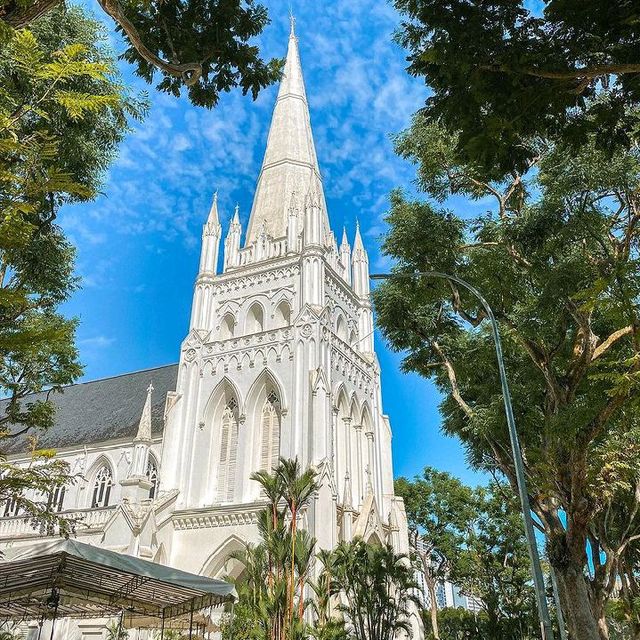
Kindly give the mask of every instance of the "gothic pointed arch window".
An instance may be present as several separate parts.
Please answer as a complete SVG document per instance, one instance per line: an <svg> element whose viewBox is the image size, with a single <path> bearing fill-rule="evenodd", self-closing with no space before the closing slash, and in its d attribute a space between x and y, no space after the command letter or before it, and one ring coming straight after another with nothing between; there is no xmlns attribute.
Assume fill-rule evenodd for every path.
<svg viewBox="0 0 640 640"><path fill-rule="evenodd" d="M4 504L3 517L15 517L19 515L20 509L18 498L14 497L13 498L6 500Z"/></svg>
<svg viewBox="0 0 640 640"><path fill-rule="evenodd" d="M113 484L113 477L111 469L108 465L105 464L100 468L96 474L94 481L91 505L92 508L99 508L109 506L109 501Z"/></svg>
<svg viewBox="0 0 640 640"><path fill-rule="evenodd" d="M221 339L225 340L234 337L235 321L233 316L231 313L227 313L222 319L220 327L220 335Z"/></svg>
<svg viewBox="0 0 640 640"><path fill-rule="evenodd" d="M258 302L252 304L248 311L246 325L246 333L249 334L262 332L264 328L264 312L262 307Z"/></svg>
<svg viewBox="0 0 640 640"><path fill-rule="evenodd" d="M260 461L260 469L270 471L276 467L278 462L280 450L280 423L281 413L280 400L277 394L274 390L270 390L267 394L262 410L261 417L261 438Z"/></svg>
<svg viewBox="0 0 640 640"><path fill-rule="evenodd" d="M276 327L283 327L290 326L291 322L291 306L286 300L282 300L278 305L275 312Z"/></svg>
<svg viewBox="0 0 640 640"><path fill-rule="evenodd" d="M49 509L55 512L61 512L64 508L64 504L66 489L64 485L56 487L50 491L47 497L47 504Z"/></svg>
<svg viewBox="0 0 640 640"><path fill-rule="evenodd" d="M338 336L342 341L347 342L348 338L347 331L348 331L347 326L345 319L342 315L339 315L337 320L336 327L336 332Z"/></svg>
<svg viewBox="0 0 640 640"><path fill-rule="evenodd" d="M153 499L157 496L158 480L158 468L157 463L154 457L150 455L148 459L147 465L146 474L147 479L151 482L151 486L149 490L149 499Z"/></svg>
<svg viewBox="0 0 640 640"><path fill-rule="evenodd" d="M220 430L220 452L218 462L218 475L217 490L218 502L223 502L233 500L235 491L235 482L238 440L238 404L235 397L231 395L228 399L222 412Z"/></svg>

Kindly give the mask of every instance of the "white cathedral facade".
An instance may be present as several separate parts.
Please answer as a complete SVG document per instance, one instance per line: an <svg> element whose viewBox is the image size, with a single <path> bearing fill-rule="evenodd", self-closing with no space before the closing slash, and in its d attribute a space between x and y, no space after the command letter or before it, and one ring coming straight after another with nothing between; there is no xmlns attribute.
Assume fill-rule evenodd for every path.
<svg viewBox="0 0 640 640"><path fill-rule="evenodd" d="M237 207L223 242L216 197L203 229L200 265L194 292L190 329L180 349L179 364L72 386L54 398L57 406L56 425L43 438L43 445L54 446L82 480L53 497L56 507L78 520L77 535L80 540L215 578L240 571L227 562L229 553L246 542L258 542L256 518L265 503L250 473L274 466L279 457L298 458L302 466L317 468L320 487L303 517L303 525L317 540L317 547L329 549L356 536L392 544L398 552L408 552L407 525L402 500L394 495L391 449L391 428L382 406L379 365L375 353L367 255L358 228L352 246L343 232L339 246L331 230L315 151L296 38L292 28L286 61L244 241ZM41 536L6 505L0 510L0 546L26 544ZM98 637L99 628L86 622L66 629L64 637ZM24 455L16 448L10 457L19 464ZM224 266L218 274L219 252Z"/></svg>

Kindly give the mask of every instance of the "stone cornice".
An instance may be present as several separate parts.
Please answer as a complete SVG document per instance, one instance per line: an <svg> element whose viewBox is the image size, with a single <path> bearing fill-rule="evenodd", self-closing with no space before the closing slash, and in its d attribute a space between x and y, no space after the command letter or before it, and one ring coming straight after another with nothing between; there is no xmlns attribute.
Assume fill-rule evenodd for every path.
<svg viewBox="0 0 640 640"><path fill-rule="evenodd" d="M172 516L173 525L176 530L184 530L230 526L253 525L257 524L259 513L266 507L266 502L257 502L235 505L226 505L206 507L179 511L174 512Z"/></svg>

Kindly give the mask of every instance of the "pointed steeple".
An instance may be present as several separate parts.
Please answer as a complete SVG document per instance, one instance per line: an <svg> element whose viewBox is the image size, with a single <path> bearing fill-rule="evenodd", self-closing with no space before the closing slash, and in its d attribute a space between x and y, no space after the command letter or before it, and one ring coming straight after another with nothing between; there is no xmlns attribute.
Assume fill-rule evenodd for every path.
<svg viewBox="0 0 640 640"><path fill-rule="evenodd" d="M369 286L369 269L368 256L362 240L359 223L357 223L352 256L352 279L354 292L361 298L368 298L370 289Z"/></svg>
<svg viewBox="0 0 640 640"><path fill-rule="evenodd" d="M225 273L229 267L230 268L238 266L240 247L240 241L242 230L239 215L239 205L236 204L233 217L231 221L227 235L225 239L224 262L224 268Z"/></svg>
<svg viewBox="0 0 640 640"><path fill-rule="evenodd" d="M151 442L151 403L152 393L154 389L151 382L147 390L147 394L139 423L137 434L134 440L136 442Z"/></svg>
<svg viewBox="0 0 640 640"><path fill-rule="evenodd" d="M347 284L351 284L351 248L347 236L346 228L343 226L343 231L342 238L339 250L340 261L343 269L343 276Z"/></svg>
<svg viewBox="0 0 640 640"><path fill-rule="evenodd" d="M212 204L207 221L205 225L204 232L205 234L210 235L214 234L220 227L219 217L218 210L218 193L217 190L214 194Z"/></svg>
<svg viewBox="0 0 640 640"><path fill-rule="evenodd" d="M365 258L368 260L362 239L360 229L359 221L356 221L356 231L354 241L353 260Z"/></svg>
<svg viewBox="0 0 640 640"><path fill-rule="evenodd" d="M294 26L292 19L287 56L272 119L263 162L257 185L246 237L247 246L255 241L258 235L261 221L266 219L269 235L276 239L287 235L288 207L291 191L303 188L313 182L320 184L318 197L321 210L323 234L329 226L311 127L309 112Z"/></svg>
<svg viewBox="0 0 640 640"><path fill-rule="evenodd" d="M210 211L206 222L203 226L202 242L199 273L215 274L217 269L219 246L222 231L219 221L217 199L217 190L214 195Z"/></svg>

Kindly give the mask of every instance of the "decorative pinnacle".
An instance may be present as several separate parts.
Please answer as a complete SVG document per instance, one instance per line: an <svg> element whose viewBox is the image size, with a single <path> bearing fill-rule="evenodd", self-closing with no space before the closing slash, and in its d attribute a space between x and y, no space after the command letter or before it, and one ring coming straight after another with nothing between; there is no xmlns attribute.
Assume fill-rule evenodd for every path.
<svg viewBox="0 0 640 640"><path fill-rule="evenodd" d="M137 434L134 441L151 441L151 397L154 389L151 382L147 389L147 393L139 424Z"/></svg>
<svg viewBox="0 0 640 640"><path fill-rule="evenodd" d="M291 7L289 12L290 28L290 37L295 37L295 18L291 9Z"/></svg>
<svg viewBox="0 0 640 640"><path fill-rule="evenodd" d="M360 231L360 226L358 220L356 220L356 229L354 243L354 250L352 258L354 260L359 259L366 255Z"/></svg>
<svg viewBox="0 0 640 640"><path fill-rule="evenodd" d="M210 234L215 232L216 228L219 227L218 202L218 194L217 189L214 194L212 203L211 207L207 221L205 225L205 232Z"/></svg>
<svg viewBox="0 0 640 640"><path fill-rule="evenodd" d="M240 226L239 211L239 204L235 204L234 215L231 224L233 226L235 225L239 227Z"/></svg>
<svg viewBox="0 0 640 640"><path fill-rule="evenodd" d="M352 494L351 487L350 476L348 471L346 471L345 476L345 484L343 502L343 508L350 510L352 509Z"/></svg>
<svg viewBox="0 0 640 640"><path fill-rule="evenodd" d="M347 247L349 246L346 228L346 226L343 226L343 231L341 243L341 247Z"/></svg>

